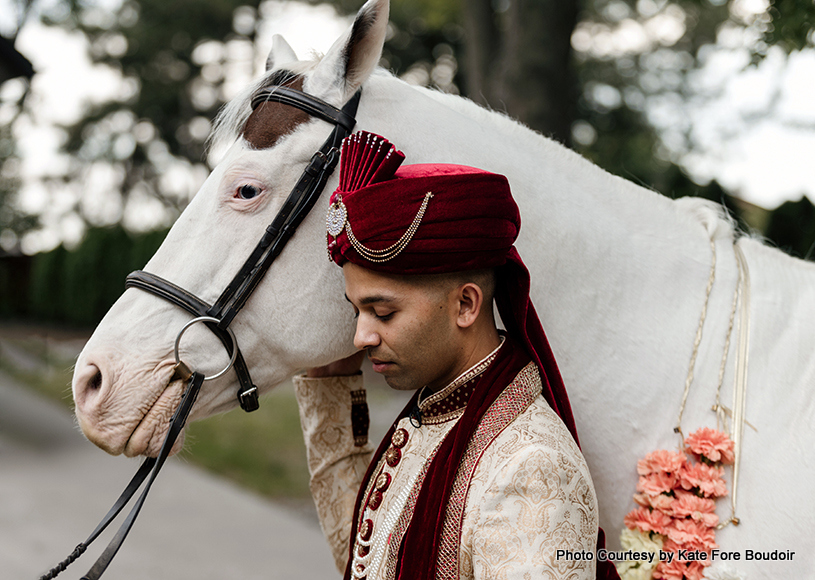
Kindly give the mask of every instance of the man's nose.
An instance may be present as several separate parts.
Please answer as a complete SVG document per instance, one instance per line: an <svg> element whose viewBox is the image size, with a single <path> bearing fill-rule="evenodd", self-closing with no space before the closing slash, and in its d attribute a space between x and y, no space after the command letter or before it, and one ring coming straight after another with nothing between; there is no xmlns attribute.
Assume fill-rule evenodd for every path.
<svg viewBox="0 0 815 580"><path fill-rule="evenodd" d="M380 342L380 338L370 322L366 320L368 317L361 314L358 319L354 339L354 343L355 347L361 350L372 347L378 346Z"/></svg>

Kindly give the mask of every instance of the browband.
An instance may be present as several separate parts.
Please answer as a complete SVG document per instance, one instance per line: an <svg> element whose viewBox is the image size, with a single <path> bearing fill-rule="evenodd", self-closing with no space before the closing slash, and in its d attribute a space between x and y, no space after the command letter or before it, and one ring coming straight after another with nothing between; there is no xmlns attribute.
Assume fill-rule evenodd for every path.
<svg viewBox="0 0 815 580"><path fill-rule="evenodd" d="M253 110L265 102L275 102L294 107L323 120L342 127L350 134L356 123L353 113L349 114L319 99L298 90L283 86L272 86L261 89L252 97L251 106Z"/></svg>

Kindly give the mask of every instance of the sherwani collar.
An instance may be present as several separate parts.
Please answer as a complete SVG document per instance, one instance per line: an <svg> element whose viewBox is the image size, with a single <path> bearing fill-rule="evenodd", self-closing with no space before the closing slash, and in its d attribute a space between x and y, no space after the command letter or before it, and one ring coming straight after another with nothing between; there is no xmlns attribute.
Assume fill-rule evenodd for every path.
<svg viewBox="0 0 815 580"><path fill-rule="evenodd" d="M418 399L418 407L424 424L435 424L455 419L460 416L467 404L478 382L478 379L496 358L505 341L505 337L501 335L499 345L485 357L465 371L445 387L435 392L425 387L420 391Z"/></svg>

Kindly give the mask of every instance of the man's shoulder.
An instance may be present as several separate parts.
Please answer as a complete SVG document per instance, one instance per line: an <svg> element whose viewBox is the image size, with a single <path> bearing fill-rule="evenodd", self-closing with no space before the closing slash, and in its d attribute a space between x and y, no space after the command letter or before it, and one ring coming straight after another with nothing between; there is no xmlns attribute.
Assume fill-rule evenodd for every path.
<svg viewBox="0 0 815 580"><path fill-rule="evenodd" d="M522 369L505 391L503 402L500 396L495 405L516 406L523 407L484 450L482 460L491 459L490 463L504 464L508 462L521 461L528 457L544 455L561 467L570 466L587 472L585 461L581 451L561 419L551 408L541 393L541 380L536 366L532 362Z"/></svg>
<svg viewBox="0 0 815 580"><path fill-rule="evenodd" d="M552 410L542 396L538 395L525 410L509 423L485 450L485 454L501 456L506 461L513 459L520 461L523 457L533 455L546 455L561 465L569 464L581 468L585 467L585 459L575 441L561 420Z"/></svg>
<svg viewBox="0 0 815 580"><path fill-rule="evenodd" d="M498 520L512 522L508 530L529 524L528 534L556 537L560 533L566 533L573 544L574 537L595 538L598 524L596 495L588 468L582 453L566 427L540 393L540 379L537 390L529 403L501 431L483 450L470 482L467 497L467 516L464 527L470 531L462 538L464 542L478 542L474 538ZM530 389L536 377L528 375L530 369L524 369L508 388L530 382ZM529 519L530 514L547 513L546 522Z"/></svg>

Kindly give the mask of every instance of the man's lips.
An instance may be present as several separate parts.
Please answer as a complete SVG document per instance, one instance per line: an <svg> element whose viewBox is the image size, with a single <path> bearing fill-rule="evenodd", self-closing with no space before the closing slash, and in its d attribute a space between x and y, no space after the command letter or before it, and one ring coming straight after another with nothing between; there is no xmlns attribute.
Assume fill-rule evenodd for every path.
<svg viewBox="0 0 815 580"><path fill-rule="evenodd" d="M391 368L394 363L387 361L375 358L370 358L372 365L373 370L378 373L381 373Z"/></svg>

